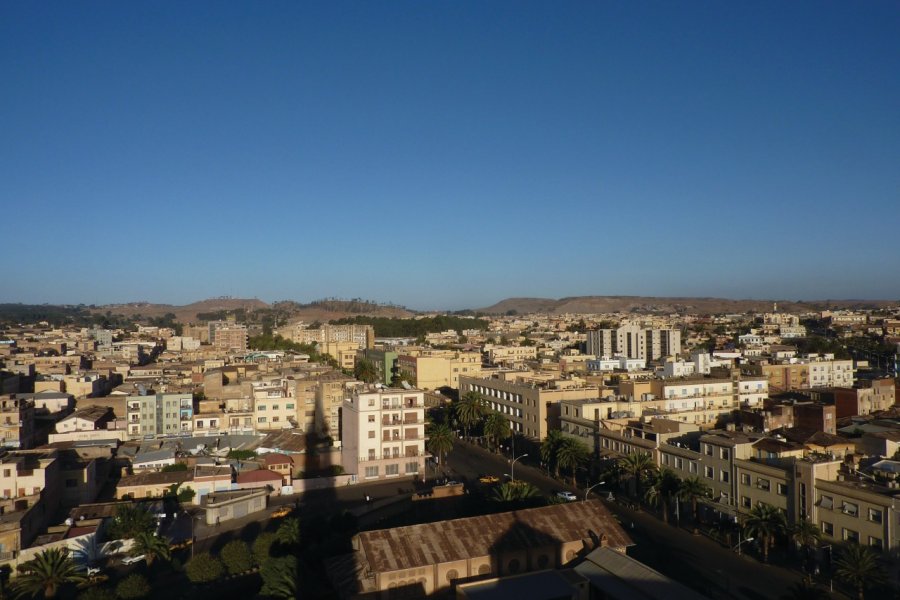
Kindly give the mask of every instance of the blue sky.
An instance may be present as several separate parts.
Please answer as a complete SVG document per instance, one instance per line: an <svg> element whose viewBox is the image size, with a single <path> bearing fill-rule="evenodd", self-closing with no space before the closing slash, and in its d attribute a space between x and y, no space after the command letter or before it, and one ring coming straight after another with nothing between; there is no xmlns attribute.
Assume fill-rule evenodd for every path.
<svg viewBox="0 0 900 600"><path fill-rule="evenodd" d="M637 294L791 299L900 298L900 5L896 2L282 2L9 2L0 3L0 205L4 207L5 274L0 301L98 303L144 300L179 304L218 295L306 301L326 296L359 297L423 308L483 307L505 297Z"/></svg>

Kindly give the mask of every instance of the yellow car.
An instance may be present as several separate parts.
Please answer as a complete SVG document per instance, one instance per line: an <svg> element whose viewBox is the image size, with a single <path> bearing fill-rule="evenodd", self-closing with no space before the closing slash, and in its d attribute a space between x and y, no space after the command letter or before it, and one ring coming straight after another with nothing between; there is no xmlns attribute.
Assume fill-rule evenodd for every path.
<svg viewBox="0 0 900 600"><path fill-rule="evenodd" d="M479 482L483 484L494 484L499 482L499 478L495 476L491 475L487 475L479 478Z"/></svg>
<svg viewBox="0 0 900 600"><path fill-rule="evenodd" d="M275 510L271 513L271 518L282 518L287 516L291 514L293 509L289 507L282 507Z"/></svg>
<svg viewBox="0 0 900 600"><path fill-rule="evenodd" d="M177 543L170 546L170 551L175 551L185 549L191 546L194 541L190 539L188 539Z"/></svg>

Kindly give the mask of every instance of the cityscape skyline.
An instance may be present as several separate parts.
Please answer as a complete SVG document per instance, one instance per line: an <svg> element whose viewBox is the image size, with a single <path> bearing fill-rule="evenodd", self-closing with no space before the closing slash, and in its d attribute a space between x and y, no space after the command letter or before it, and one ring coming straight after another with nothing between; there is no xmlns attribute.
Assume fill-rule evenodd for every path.
<svg viewBox="0 0 900 600"><path fill-rule="evenodd" d="M900 7L893 2L853 6L837 3L669 4L411 3L116 5L89 3L4 4L0 9L0 65L8 90L0 99L2 202L16 224L5 233L13 255L0 302L112 304L140 300L180 304L217 296L310 300L328 296L370 298L423 310L478 308L511 297L620 296L892 300L900 298L900 270L896 241L900 225L900 113L900 55L896 44Z"/></svg>

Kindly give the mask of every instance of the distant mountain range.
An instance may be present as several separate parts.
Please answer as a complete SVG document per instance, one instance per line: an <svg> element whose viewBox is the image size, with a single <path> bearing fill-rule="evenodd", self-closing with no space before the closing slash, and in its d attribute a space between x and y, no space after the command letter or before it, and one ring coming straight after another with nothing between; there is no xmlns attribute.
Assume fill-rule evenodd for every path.
<svg viewBox="0 0 900 600"><path fill-rule="evenodd" d="M779 311L795 313L830 309L874 309L898 305L894 301L842 300L792 301L782 300L739 300L703 297L653 297L631 296L581 296L557 299L535 298L508 298L488 307L476 309L476 312L498 315L510 313L521 314L537 313L550 314L582 313L581 314L626 312L662 314L680 313L685 314L715 314L771 311L776 301Z"/></svg>

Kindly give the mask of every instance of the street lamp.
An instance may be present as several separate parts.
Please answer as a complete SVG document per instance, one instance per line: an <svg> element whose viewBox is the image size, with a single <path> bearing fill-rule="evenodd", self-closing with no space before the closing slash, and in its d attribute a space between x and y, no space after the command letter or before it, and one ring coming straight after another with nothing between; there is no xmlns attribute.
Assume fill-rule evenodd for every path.
<svg viewBox="0 0 900 600"><path fill-rule="evenodd" d="M514 474L514 466L517 461L523 458L528 456L527 452L526 454L523 454L518 457L514 458L511 462L511 479L513 483L515 481Z"/></svg>
<svg viewBox="0 0 900 600"><path fill-rule="evenodd" d="M189 512L185 511L185 515L189 517L191 526L191 558L195 557L194 556L194 547L196 544L194 529L194 520L202 518L202 515L194 515L192 516Z"/></svg>
<svg viewBox="0 0 900 600"><path fill-rule="evenodd" d="M588 495L592 489L598 486L602 485L606 483L605 481L601 481L591 486L586 489L584 498L583 502L587 500Z"/></svg>
<svg viewBox="0 0 900 600"><path fill-rule="evenodd" d="M752 537L750 537L739 541L739 543L731 550L737 550L737 551L740 556L741 552L741 545L744 543L753 541L756 538ZM739 537L740 535L740 529L739 531Z"/></svg>

